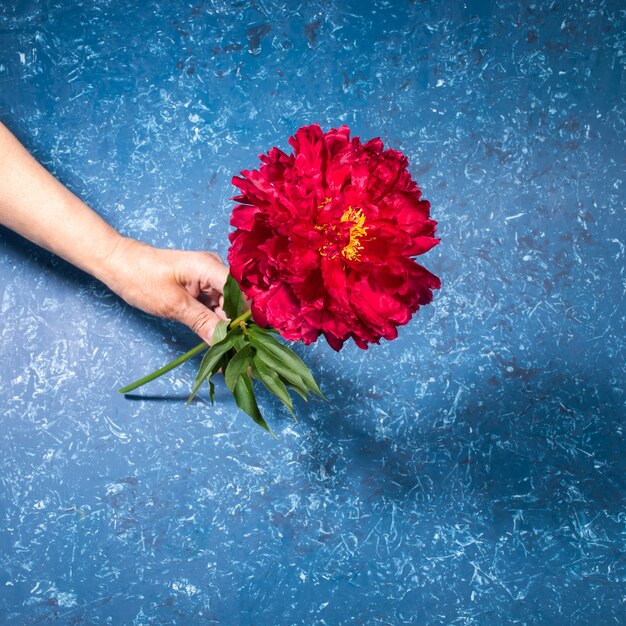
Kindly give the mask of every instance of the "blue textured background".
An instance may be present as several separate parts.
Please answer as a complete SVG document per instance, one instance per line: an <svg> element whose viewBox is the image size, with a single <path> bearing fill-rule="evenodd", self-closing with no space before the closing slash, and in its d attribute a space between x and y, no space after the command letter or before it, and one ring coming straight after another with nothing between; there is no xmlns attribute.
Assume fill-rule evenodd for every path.
<svg viewBox="0 0 626 626"><path fill-rule="evenodd" d="M393 342L363 352L350 345L338 355L323 344L302 351L331 403L298 404L298 425L266 394L260 401L280 440L274 441L237 410L221 383L215 408L205 398L184 409L196 364L188 364L136 394L153 398L125 399L115 389L193 346L197 339L185 328L137 313L89 277L5 230L0 233L0 383L2 406L0 449L0 620L5 624L531 624L624 624L626 611L624 384L624 103L625 15L621 1L528 2L272 1L141 2L25 0L0 4L0 118L50 170L124 234L164 247L227 250L232 174L257 165L257 154L280 145L301 125L318 121L324 129L346 123L364 139L379 135L387 145L403 150L438 222L442 243L420 261L443 279L441 290Z"/></svg>

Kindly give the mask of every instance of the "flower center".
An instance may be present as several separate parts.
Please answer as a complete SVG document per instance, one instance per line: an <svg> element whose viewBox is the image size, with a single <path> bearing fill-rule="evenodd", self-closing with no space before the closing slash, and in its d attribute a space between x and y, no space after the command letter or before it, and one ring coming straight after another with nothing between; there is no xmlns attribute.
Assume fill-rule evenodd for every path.
<svg viewBox="0 0 626 626"><path fill-rule="evenodd" d="M349 233L349 243L342 249L341 254L349 260L356 261L360 260L360 252L363 248L360 242L362 237L366 235L368 227L364 226L365 218L362 209L349 206L341 218L341 222L351 222L352 224Z"/></svg>
<svg viewBox="0 0 626 626"><path fill-rule="evenodd" d="M368 228L365 224L365 216L361 208L348 206L341 217L339 224L334 225L316 226L317 230L326 230L327 240L319 249L320 254L331 259L335 258L339 254L351 261L359 261L361 257L361 251L363 247L361 240L367 233ZM345 228L340 226L347 223L351 224L347 236L348 241L346 242ZM332 200L330 198L326 198L319 208L322 208Z"/></svg>

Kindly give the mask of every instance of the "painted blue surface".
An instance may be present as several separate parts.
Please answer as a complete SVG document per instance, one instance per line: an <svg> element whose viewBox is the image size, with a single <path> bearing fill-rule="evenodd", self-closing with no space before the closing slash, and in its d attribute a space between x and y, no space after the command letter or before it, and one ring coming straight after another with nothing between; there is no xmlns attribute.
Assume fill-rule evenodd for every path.
<svg viewBox="0 0 626 626"><path fill-rule="evenodd" d="M404 151L438 221L442 244L421 259L444 283L433 304L421 311L396 341L363 352L350 345L338 355L323 344L298 351L310 365L331 403L298 404L298 425L266 394L260 399L278 443L238 412L221 384L215 408L205 398L184 409L196 365L190 363L125 400L116 389L196 344L190 331L134 311L92 279L3 229L0 235L0 385L2 405L0 448L0 623L23 624L618 624L626 621L624 384L624 10L621 2L306 2L258 0L189 2L23 1L0 4L0 117L47 167L123 233L160 246L226 252L232 174L256 166L258 153L280 145L301 125L318 121L324 129L346 123L365 140L379 134L386 144Z"/></svg>

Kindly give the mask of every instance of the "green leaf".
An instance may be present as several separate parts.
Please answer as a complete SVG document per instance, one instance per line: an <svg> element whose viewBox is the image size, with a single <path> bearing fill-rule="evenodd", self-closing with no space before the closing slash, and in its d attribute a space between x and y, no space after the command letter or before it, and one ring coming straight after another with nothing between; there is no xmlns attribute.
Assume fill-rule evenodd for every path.
<svg viewBox="0 0 626 626"><path fill-rule="evenodd" d="M251 380L247 373L245 372L238 377L233 393L237 406L245 412L259 425L275 437L274 433L270 429L261 414L257 404Z"/></svg>
<svg viewBox="0 0 626 626"><path fill-rule="evenodd" d="M269 334L259 335L256 329L249 329L250 341L255 347L260 346L263 350L272 355L273 358L280 361L286 366L291 368L302 380L309 389L319 396L325 399L308 368L300 358L291 350L282 344Z"/></svg>
<svg viewBox="0 0 626 626"><path fill-rule="evenodd" d="M233 393L238 379L241 374L247 371L250 361L251 347L248 344L235 354L228 364L224 373L226 385Z"/></svg>
<svg viewBox="0 0 626 626"><path fill-rule="evenodd" d="M295 418L293 410L293 404L288 392L284 384L277 373L268 368L260 359L253 357L252 364L252 372L255 377L261 381L268 390L271 393L281 400Z"/></svg>
<svg viewBox="0 0 626 626"><path fill-rule="evenodd" d="M249 343L246 337L242 334L241 335L235 338L233 346L236 351L240 351L245 347L243 346L249 345Z"/></svg>
<svg viewBox="0 0 626 626"><path fill-rule="evenodd" d="M232 355L232 351L228 351L213 367L209 373L207 379L208 384L209 388L209 394L212 404L214 404L215 390L215 386L212 379L220 370L223 372L225 371L230 360Z"/></svg>
<svg viewBox="0 0 626 626"><path fill-rule="evenodd" d="M224 339L212 345L205 354L197 372L196 381L204 379L214 369L215 365L227 351L233 347L238 338L243 333L239 327L228 332Z"/></svg>
<svg viewBox="0 0 626 626"><path fill-rule="evenodd" d="M228 330L228 322L224 321L225 320L220 320L217 324L214 330L212 338L212 343L213 345L220 342L226 337Z"/></svg>
<svg viewBox="0 0 626 626"><path fill-rule="evenodd" d="M255 341L252 344L256 350L255 357L271 370L279 374L281 378L289 382L289 384L298 389L301 393L306 395L308 388L300 376L289 366L279 359L276 358Z"/></svg>
<svg viewBox="0 0 626 626"><path fill-rule="evenodd" d="M218 365L223 357L232 347L237 335L241 333L241 329L234 329L228 333L224 339L210 347L205 354L198 371L191 394L186 404L188 405L199 389L206 378L211 377L219 368L215 369Z"/></svg>
<svg viewBox="0 0 626 626"><path fill-rule="evenodd" d="M233 320L240 316L243 311L243 298L241 290L238 284L230 273L226 281L223 294L224 296L224 302L223 309L228 317Z"/></svg>
<svg viewBox="0 0 626 626"><path fill-rule="evenodd" d="M306 394L309 390L304 387L300 387L292 384L281 376L279 377L286 387L294 391L306 402L308 402L308 397Z"/></svg>

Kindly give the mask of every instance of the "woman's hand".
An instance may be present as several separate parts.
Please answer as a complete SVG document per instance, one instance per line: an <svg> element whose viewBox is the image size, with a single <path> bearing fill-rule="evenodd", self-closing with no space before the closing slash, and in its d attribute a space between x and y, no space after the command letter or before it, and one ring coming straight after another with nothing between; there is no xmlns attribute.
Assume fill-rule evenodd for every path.
<svg viewBox="0 0 626 626"><path fill-rule="evenodd" d="M215 327L219 320L227 318L222 310L224 285L228 274L228 268L216 253L159 249L127 237L120 237L113 247L100 278L116 293L131 305L153 315L182 322L209 344Z"/></svg>
<svg viewBox="0 0 626 626"><path fill-rule="evenodd" d="M121 235L41 166L32 157L4 125L0 122L0 222L35 243L58 255L102 281L130 304L154 315L177 320L187 325L209 344L217 321L224 318L221 299L228 269L217 255L210 253L158 249Z"/></svg>

